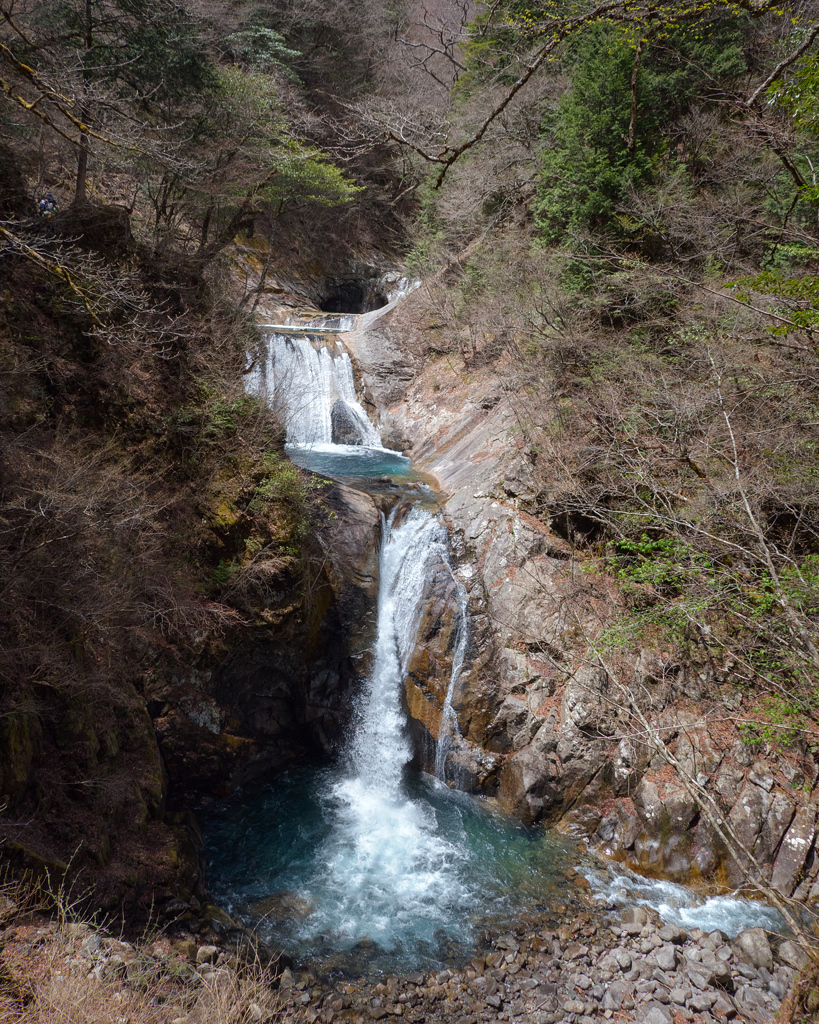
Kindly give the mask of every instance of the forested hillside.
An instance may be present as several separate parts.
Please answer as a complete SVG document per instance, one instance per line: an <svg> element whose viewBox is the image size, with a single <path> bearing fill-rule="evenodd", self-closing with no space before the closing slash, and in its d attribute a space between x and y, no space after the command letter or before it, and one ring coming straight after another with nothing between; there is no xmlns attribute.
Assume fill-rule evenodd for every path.
<svg viewBox="0 0 819 1024"><path fill-rule="evenodd" d="M321 0L221 3L216 0L2 0L0 31L0 374L0 786L4 850L17 866L77 870L107 904L135 911L201 896L191 799L235 785L265 742L246 722L229 724L192 768L186 730L212 696L207 687L241 644L282 643L324 658L331 646L318 626L332 601L317 535L333 521L327 485L284 459L282 425L243 385L260 352L259 309L320 301L342 282L389 269L423 279L411 341L416 371L444 392L472 374L492 374L499 400L513 400L529 481L519 507L565 540L586 579L620 593L619 617L588 643L613 676L629 651L650 646L669 671L683 663L740 692L746 740L798 759L800 789L812 794L819 771L819 380L817 376L819 181L819 4L812 1L496 0ZM320 745L311 723L299 720L289 757Z"/></svg>
<svg viewBox="0 0 819 1024"><path fill-rule="evenodd" d="M444 267L445 291L435 296L430 313L441 341L430 355L454 350L469 366L495 361L504 384L521 399L520 424L542 489L530 512L547 518L576 546L594 553L631 594L632 612L610 639L614 648L649 630L660 645L715 658L762 692L759 728L787 742L813 735L816 670L816 356L815 11L812 6L684 4L598 9L502 4L480 9L447 64L451 104L434 122L439 136L403 133L427 158L409 264L426 273Z"/></svg>
<svg viewBox="0 0 819 1024"><path fill-rule="evenodd" d="M472 25L453 92L466 142L450 143L425 201L425 228L411 255L423 262L445 246L487 233L449 272L455 286L443 319L470 328L460 345L465 360L500 359L510 388L523 397L521 423L543 490L530 511L545 516L577 547L589 550L623 585L632 610L605 640L613 653L646 636L675 655L709 659L759 693L758 717L747 729L776 743L815 745L817 659L816 350L815 29L811 5L796 5L785 11L759 5L679 5L565 20L549 7L486 12ZM544 63L529 95L522 87L472 147L448 170L449 156L478 136L493 101L498 110L538 60Z"/></svg>

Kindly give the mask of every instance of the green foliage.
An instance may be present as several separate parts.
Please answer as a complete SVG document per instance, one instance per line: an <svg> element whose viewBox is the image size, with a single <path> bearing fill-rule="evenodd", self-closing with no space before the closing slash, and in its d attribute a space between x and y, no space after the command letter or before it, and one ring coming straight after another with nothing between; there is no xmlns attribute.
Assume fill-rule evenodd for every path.
<svg viewBox="0 0 819 1024"><path fill-rule="evenodd" d="M752 712L753 720L740 723L739 730L744 742L750 745L763 742L786 749L794 747L805 739L805 727L808 720L816 721L819 716L819 699L816 694L780 693L764 695ZM819 744L814 740L809 744L814 750L819 749Z"/></svg>
<svg viewBox="0 0 819 1024"><path fill-rule="evenodd" d="M291 201L309 201L333 207L351 201L362 189L353 182L319 150L293 138L285 121L275 81L270 76L257 71L244 71L235 67L219 69L219 87L201 128L213 141L234 146L232 164L223 163L221 169L226 191L238 197L252 193L258 201L266 201L279 208Z"/></svg>
<svg viewBox="0 0 819 1024"><path fill-rule="evenodd" d="M264 73L269 74L275 71L292 81L298 81L298 77L289 64L300 57L300 52L288 47L284 38L279 32L264 25L257 16L246 28L226 36L225 42L226 54L235 60Z"/></svg>
<svg viewBox="0 0 819 1024"><path fill-rule="evenodd" d="M150 101L165 104L214 88L216 80L215 67L200 36L199 28L185 8L155 0L92 0L89 9L84 0L72 0L41 5L37 15L39 30L48 29L51 34L49 45L53 48L65 48L75 56L80 55L83 75Z"/></svg>
<svg viewBox="0 0 819 1024"><path fill-rule="evenodd" d="M520 19L523 5L514 0L501 0L501 4L482 5L469 25L469 37L463 47L462 61L466 69L457 83L457 93L464 95L489 80L510 84L514 80L519 59L531 44L528 33L522 30Z"/></svg>
<svg viewBox="0 0 819 1024"><path fill-rule="evenodd" d="M629 220L617 223L617 208L629 191L651 181L654 166L659 159L669 162L667 133L672 123L702 93L704 84L732 79L744 70L741 29L737 21L725 18L711 20L706 33L701 26L647 31L645 38L622 26L592 24L570 42L566 58L573 84L556 109L545 116L542 129L547 144L542 155L537 196L532 207L544 241L557 243L565 233L585 228L608 228L627 235L641 226ZM636 117L632 123L632 78L636 74Z"/></svg>
<svg viewBox="0 0 819 1024"><path fill-rule="evenodd" d="M291 536L294 540L302 540L310 529L312 508L310 490L306 476L288 459L272 453L265 458L262 466L263 478L256 486L245 511L252 515L264 514L274 508L284 508L288 516Z"/></svg>
<svg viewBox="0 0 819 1024"><path fill-rule="evenodd" d="M238 567L235 561L231 560L227 561L220 559L219 563L212 573L212 582L219 587L225 587Z"/></svg>
<svg viewBox="0 0 819 1024"><path fill-rule="evenodd" d="M641 646L675 650L684 657L694 657L705 648L710 658L729 650L743 661L745 673L776 689L762 698L744 728L747 742L765 741L788 746L807 733L813 735L819 698L815 685L805 686L805 666L782 613L783 596L800 619L815 629L819 622L819 555L811 555L779 569L779 590L766 567L737 562L723 554L718 557L677 536L651 537L644 533L637 539L622 538L613 545L605 564L618 581L630 607L601 635L600 644L616 651Z"/></svg>
<svg viewBox="0 0 819 1024"><path fill-rule="evenodd" d="M564 231L590 226L603 226L611 220L617 203L629 186L645 180L650 174L651 160L643 131L633 153L627 148L630 116L630 84L634 55L628 38L621 33L601 26L596 26L575 43L571 89L554 114L546 117L543 131L552 143L542 156L537 199L534 204L536 219L545 241L556 242Z"/></svg>
<svg viewBox="0 0 819 1024"><path fill-rule="evenodd" d="M801 58L792 70L787 81L780 80L772 85L769 91L769 99L787 112L795 129L803 135L806 146L815 158L816 150L816 143L819 138L819 55L808 55ZM801 190L802 197L812 204L819 202L819 186L812 172L813 163L810 163L811 179Z"/></svg>
<svg viewBox="0 0 819 1024"><path fill-rule="evenodd" d="M813 274L789 272L795 256L803 260L807 257L805 250L814 255L817 251L805 246L782 247L784 253L777 262L781 264L762 271L758 274L739 278L731 282L741 300L750 302L754 292L775 297L782 300L782 305L774 307L774 312L788 319L789 323L778 322L766 327L769 333L776 336L784 336L798 330L804 330L811 333L819 329L819 277Z"/></svg>
<svg viewBox="0 0 819 1024"><path fill-rule="evenodd" d="M292 139L287 139L275 151L275 170L272 178L259 190L258 197L279 206L291 200L307 201L330 207L344 204L353 200L364 189L346 177L340 168L330 162L326 154Z"/></svg>

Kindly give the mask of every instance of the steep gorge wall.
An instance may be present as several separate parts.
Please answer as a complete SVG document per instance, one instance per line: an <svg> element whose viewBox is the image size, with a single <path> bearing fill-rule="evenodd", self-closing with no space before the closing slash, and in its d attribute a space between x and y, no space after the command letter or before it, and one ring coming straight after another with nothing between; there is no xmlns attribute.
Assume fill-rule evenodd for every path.
<svg viewBox="0 0 819 1024"><path fill-rule="evenodd" d="M737 838L763 867L763 877L784 894L811 901L819 899L819 856L815 828L819 799L813 760L761 744L747 745L734 724L744 696L727 674L708 664L682 663L648 645L603 661L596 640L622 607L615 580L585 572L567 540L525 509L549 484L549 472L520 429L520 405L506 375L492 365L465 367L455 355L424 359L424 318L411 297L356 335L353 346L364 384L384 426L383 436L412 455L416 468L434 477L445 497L442 505L467 584L477 636L455 705L462 734L469 739L475 787L496 795L501 806L526 822L551 821L591 841L607 854L644 872L683 881L719 881L732 887L748 880L750 865L732 858L713 823L690 794L691 786L701 786ZM408 684L408 708L430 735L440 730L441 680L435 693L421 700L413 677Z"/></svg>
<svg viewBox="0 0 819 1024"><path fill-rule="evenodd" d="M208 654L182 663L145 644L139 688L110 668L107 690L97 689L69 700L33 681L26 711L15 711L0 718L0 789L6 805L0 824L3 857L18 870L49 874L55 885L64 874L78 898L90 892L95 907L120 910L137 917L149 911L176 919L200 912L207 888L199 862L201 839L191 808L228 796L236 787L337 747L350 719L352 695L367 670L367 653L374 629L381 516L370 496L339 484L323 495L328 519L313 539L307 588L299 586L280 596L284 607L274 624L264 621L264 608L258 608L260 625L229 646L227 654L217 660Z"/></svg>

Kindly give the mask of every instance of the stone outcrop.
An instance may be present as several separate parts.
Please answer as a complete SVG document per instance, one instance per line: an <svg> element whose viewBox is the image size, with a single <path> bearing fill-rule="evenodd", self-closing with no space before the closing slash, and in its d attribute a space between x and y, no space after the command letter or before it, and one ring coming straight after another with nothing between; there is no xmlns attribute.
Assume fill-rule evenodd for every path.
<svg viewBox="0 0 819 1024"><path fill-rule="evenodd" d="M348 405L343 400L339 399L332 405L331 416L332 439L334 444L355 445L362 444L360 428L351 414Z"/></svg>
<svg viewBox="0 0 819 1024"><path fill-rule="evenodd" d="M497 797L502 807L525 821L563 821L563 827L592 841L610 856L644 872L688 882L703 878L734 886L748 878L749 863L737 863L725 850L717 823L702 813L683 779L704 787L716 802L719 815L764 868L765 878L784 894L819 900L816 768L811 760L746 744L733 723L744 702L727 669L708 663L678 663L666 652L637 648L602 667L595 639L616 619L620 602L616 581L582 571L569 539L593 528L559 494L549 495L549 469L540 453L527 449L514 394L491 366L473 367L463 375L450 359L421 362L423 317L415 315L412 297L354 337L351 347L386 436L400 441L417 467L438 481L461 575L468 580L470 614L482 624L480 665L463 673L456 710L460 729L473 746L473 756L491 755L491 768L473 778L474 785ZM447 646L447 626L425 627L418 671L408 690L408 705L418 733L436 736L445 676L438 648ZM549 520L525 511L534 506L554 509ZM664 751L679 764L680 773L671 768ZM434 600L429 616L440 617Z"/></svg>
<svg viewBox="0 0 819 1024"><path fill-rule="evenodd" d="M190 668L154 684L148 694L162 753L177 802L225 796L239 785L284 767L312 753L333 750L349 718L351 693L367 670L369 645L375 626L381 517L371 496L338 483L322 497L329 514L325 528L314 538L317 547L312 560L321 570L305 581L304 592L280 623L258 629L252 641L234 649L221 665Z"/></svg>

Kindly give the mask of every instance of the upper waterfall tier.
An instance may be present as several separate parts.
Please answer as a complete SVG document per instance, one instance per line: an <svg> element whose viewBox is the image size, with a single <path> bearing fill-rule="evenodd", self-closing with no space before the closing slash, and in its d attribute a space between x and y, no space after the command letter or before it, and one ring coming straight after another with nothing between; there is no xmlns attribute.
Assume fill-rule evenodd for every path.
<svg viewBox="0 0 819 1024"><path fill-rule="evenodd" d="M335 444L358 445L381 448L381 439L356 397L353 370L349 356L337 341L330 347L318 341L314 343L308 335L289 335L274 333L267 337L268 348L266 361L258 363L248 389L263 397L277 409L286 428L288 443L298 445Z"/></svg>

